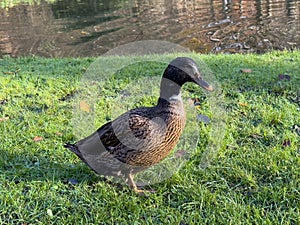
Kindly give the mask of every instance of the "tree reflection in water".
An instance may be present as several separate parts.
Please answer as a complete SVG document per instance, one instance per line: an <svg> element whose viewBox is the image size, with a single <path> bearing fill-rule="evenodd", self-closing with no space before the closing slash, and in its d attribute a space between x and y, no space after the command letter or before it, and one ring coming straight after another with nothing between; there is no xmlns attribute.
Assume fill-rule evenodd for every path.
<svg viewBox="0 0 300 225"><path fill-rule="evenodd" d="M251 52L260 53L272 49L289 49L300 48L300 2L296 0L258 1L238 0L194 0L190 1L158 0L147 1L143 0L130 0L125 2L121 0L91 0L87 1L67 0L49 2L43 1L39 4L19 4L15 6L0 9L0 56L9 55L13 56L36 55L49 57L68 56L95 56L100 55L117 46L140 40L161 40L174 42L197 52L206 53L210 52L219 53Z"/></svg>

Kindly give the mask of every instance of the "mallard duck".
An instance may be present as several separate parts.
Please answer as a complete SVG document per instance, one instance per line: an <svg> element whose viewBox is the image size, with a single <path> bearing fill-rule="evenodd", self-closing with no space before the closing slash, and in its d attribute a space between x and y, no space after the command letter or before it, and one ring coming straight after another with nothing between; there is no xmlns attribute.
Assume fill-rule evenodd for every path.
<svg viewBox="0 0 300 225"><path fill-rule="evenodd" d="M89 136L73 144L68 143L63 145L74 153L93 170L98 174L112 176L122 176L135 192L139 193L144 191L138 189L133 179L133 175L161 161L170 153L177 143L185 125L186 117L180 91L182 85L187 82L193 82L205 89L209 91L213 90L212 86L207 83L202 77L194 60L186 57L179 57L170 62L170 63L164 71L160 86L160 95L156 105L152 107L143 107L130 110L121 115L114 120L105 124Z"/></svg>

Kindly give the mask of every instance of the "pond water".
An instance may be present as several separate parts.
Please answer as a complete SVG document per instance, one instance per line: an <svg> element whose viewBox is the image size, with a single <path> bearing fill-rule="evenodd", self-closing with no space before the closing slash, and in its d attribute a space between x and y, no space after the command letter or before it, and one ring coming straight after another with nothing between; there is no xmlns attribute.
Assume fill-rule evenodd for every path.
<svg viewBox="0 0 300 225"><path fill-rule="evenodd" d="M160 40L175 43L194 51L204 53L225 53L248 52L261 53L273 49L299 49L300 43L300 0L294 0L204 0L99 0L43 0L35 1L26 0L12 1L4 0L0 5L0 57L6 55L15 56L36 55L50 57L79 56L95 56L100 55L118 46L128 43L143 40Z"/></svg>

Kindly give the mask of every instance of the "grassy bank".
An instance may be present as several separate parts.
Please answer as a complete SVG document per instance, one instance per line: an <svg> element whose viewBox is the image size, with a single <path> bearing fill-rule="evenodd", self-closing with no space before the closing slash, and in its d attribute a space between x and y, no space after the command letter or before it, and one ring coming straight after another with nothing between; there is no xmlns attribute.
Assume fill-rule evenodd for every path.
<svg viewBox="0 0 300 225"><path fill-rule="evenodd" d="M300 63L300 52L275 52L263 55L189 55L196 59L202 58L216 78L214 83L219 86L219 94L222 98L222 108L226 117L226 127L220 147L212 156L207 167L201 167L208 144L209 133L214 129L212 122L207 124L195 119L195 126L200 126L200 141L191 158L180 171L167 180L149 186L157 192L146 197L138 196L128 188L103 180L96 175L73 155L62 147L63 143L77 140L72 124L74 96L87 90L81 87L82 75L89 73L94 58L75 59L11 58L0 59L0 201L0 224L7 224L249 224L300 224L300 147L299 143L300 127L299 105ZM145 76L160 75L166 64L150 62L148 63L137 63L122 69L113 75L101 89L102 96L97 96L97 127L111 118L114 107L112 103L133 80ZM200 107L196 107L197 113L213 117L214 111L211 106L210 96L193 85L187 85L185 88L187 97L199 99ZM155 102L155 98L150 97L142 100L135 105L150 105ZM81 105L80 111L88 113L92 110L87 102ZM153 60L168 59L176 57L172 56L153 56ZM107 68L117 60L109 57ZM141 89L150 87L148 83Z"/></svg>

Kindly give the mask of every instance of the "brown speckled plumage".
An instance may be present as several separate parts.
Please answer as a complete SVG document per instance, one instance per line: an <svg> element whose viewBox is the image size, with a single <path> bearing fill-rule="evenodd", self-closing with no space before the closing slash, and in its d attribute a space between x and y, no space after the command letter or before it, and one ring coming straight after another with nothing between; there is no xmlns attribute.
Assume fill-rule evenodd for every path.
<svg viewBox="0 0 300 225"><path fill-rule="evenodd" d="M157 105L152 107L145 107L133 109L121 115L113 121L106 124L101 127L95 132L86 138L81 140L74 144L67 144L64 146L73 152L97 173L102 175L119 176L124 176L129 185L137 192L141 192L134 183L132 175L149 167L161 161L170 153L177 143L185 125L185 114L182 100L180 94L180 88L186 82L194 82L206 89L211 91L212 87L202 79L195 63L191 58L179 57L172 61L165 70L161 83L161 90Z"/></svg>

